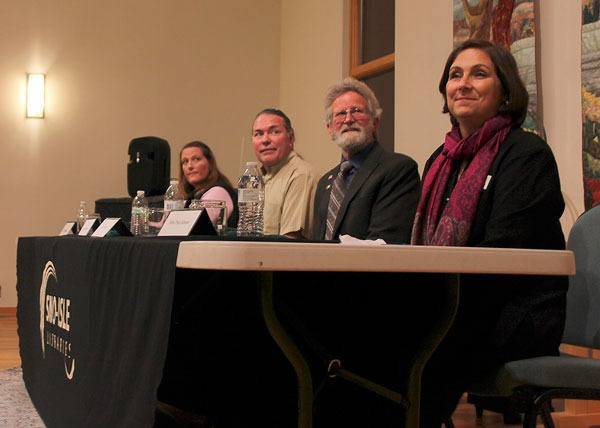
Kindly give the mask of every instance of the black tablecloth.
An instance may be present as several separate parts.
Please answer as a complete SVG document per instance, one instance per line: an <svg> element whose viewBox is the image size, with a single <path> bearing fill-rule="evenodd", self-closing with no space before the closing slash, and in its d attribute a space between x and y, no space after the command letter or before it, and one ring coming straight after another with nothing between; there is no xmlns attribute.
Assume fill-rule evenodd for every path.
<svg viewBox="0 0 600 428"><path fill-rule="evenodd" d="M51 427L151 427L159 384L161 400L200 414L216 415L223 426L294 426L297 415L297 383L293 370L267 332L258 303L257 273L176 269L176 258L179 241L192 239L213 240L218 237L154 238L95 238L70 236L50 238L19 238L17 259L18 329L25 385L44 422ZM321 272L281 272L274 275L276 308L284 324L309 361L316 384L327 381L319 396L318 415L324 426L355 426L354 409L370 409L362 426L373 426L374 420L369 414L395 421L404 417L402 408L370 392L356 389L352 383L328 379L325 372L329 358L341 358L346 367L405 394L407 366L423 342L423 332L429 331L444 303L437 275ZM289 241L276 236L260 238L264 241ZM415 283L414 287L396 287L397 283Z"/></svg>
<svg viewBox="0 0 600 428"><path fill-rule="evenodd" d="M72 236L53 238L19 238L17 259L18 329L24 381L33 402L48 427L152 427L156 400L156 391L161 379L168 340L178 244L178 239L92 238Z"/></svg>

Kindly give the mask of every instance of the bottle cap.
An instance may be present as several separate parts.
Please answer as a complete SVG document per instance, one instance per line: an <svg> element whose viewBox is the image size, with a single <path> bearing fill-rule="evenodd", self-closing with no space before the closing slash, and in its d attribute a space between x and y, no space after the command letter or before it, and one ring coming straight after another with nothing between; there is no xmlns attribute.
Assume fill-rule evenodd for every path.
<svg viewBox="0 0 600 428"><path fill-rule="evenodd" d="M145 195L145 191L143 190L138 190L137 192L137 196L140 197L144 197Z"/></svg>
<svg viewBox="0 0 600 428"><path fill-rule="evenodd" d="M253 161L248 161L247 163L246 161L246 166L257 166L258 164L257 162Z"/></svg>

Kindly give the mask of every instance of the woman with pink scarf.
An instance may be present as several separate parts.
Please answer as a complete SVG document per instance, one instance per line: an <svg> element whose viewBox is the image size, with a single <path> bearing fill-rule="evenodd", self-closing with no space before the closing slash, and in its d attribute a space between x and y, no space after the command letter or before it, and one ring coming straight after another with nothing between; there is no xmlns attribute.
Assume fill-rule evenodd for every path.
<svg viewBox="0 0 600 428"><path fill-rule="evenodd" d="M421 196L413 227L412 244L420 245L470 246L549 249L564 249L565 241L559 220L564 208L556 162L548 145L539 137L520 128L527 114L528 94L519 75L515 60L507 50L482 40L468 40L453 50L446 63L439 87L444 100L444 113L449 113L452 126L443 143L428 160L424 170ZM451 415L459 399L474 379L501 366L504 362L536 356L557 354L564 324L567 279L562 277L474 276L465 277L461 284L459 307L455 323L427 366L423 376L423 399L421 413L421 426L438 427Z"/></svg>

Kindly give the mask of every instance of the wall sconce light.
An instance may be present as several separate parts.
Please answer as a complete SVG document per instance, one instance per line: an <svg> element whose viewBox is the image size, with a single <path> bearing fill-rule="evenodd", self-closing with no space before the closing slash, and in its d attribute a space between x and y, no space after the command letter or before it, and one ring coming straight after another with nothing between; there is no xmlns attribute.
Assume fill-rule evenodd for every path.
<svg viewBox="0 0 600 428"><path fill-rule="evenodd" d="M26 118L44 118L45 84L45 75L38 73L31 73L27 75L27 101Z"/></svg>

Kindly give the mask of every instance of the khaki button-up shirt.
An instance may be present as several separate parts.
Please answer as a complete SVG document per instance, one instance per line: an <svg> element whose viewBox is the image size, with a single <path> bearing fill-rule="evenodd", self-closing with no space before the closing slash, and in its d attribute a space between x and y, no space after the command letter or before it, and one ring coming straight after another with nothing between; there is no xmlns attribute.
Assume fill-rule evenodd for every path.
<svg viewBox="0 0 600 428"><path fill-rule="evenodd" d="M270 168L263 167L265 187L264 234L273 234L284 235L289 233L298 232L305 238L311 237L314 196L317 181L312 166L292 151L284 161Z"/></svg>

